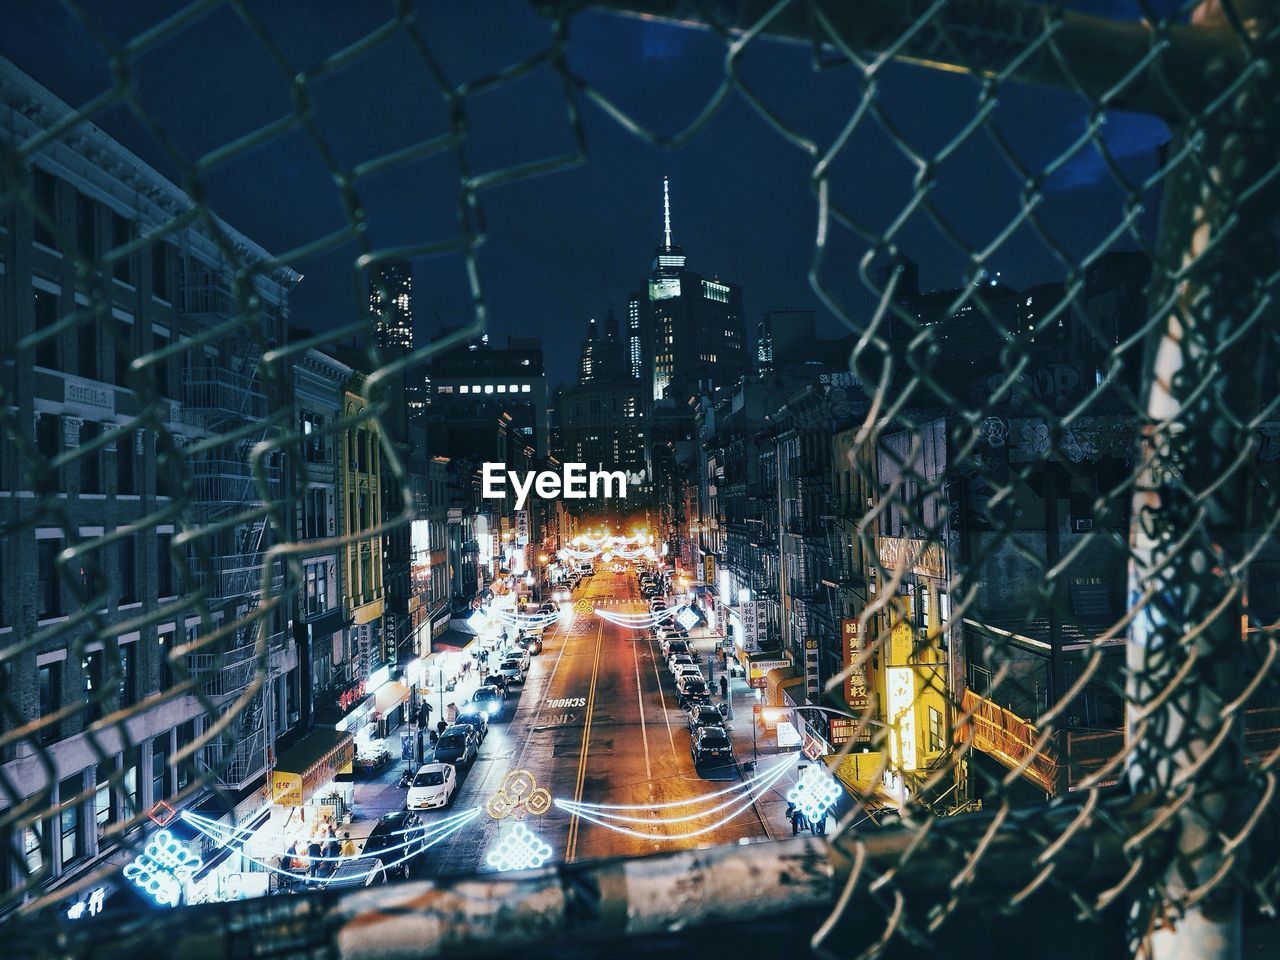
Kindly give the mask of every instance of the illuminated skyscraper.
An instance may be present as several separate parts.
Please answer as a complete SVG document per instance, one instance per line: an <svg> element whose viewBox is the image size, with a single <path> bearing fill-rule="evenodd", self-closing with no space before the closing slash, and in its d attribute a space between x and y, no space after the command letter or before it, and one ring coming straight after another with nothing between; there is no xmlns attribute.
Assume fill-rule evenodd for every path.
<svg viewBox="0 0 1280 960"><path fill-rule="evenodd" d="M374 319L374 329L379 345L383 347L395 346L411 352L414 344L413 321L413 288L411 264L407 261L398 260L385 262L370 279L369 290L369 306Z"/></svg>
<svg viewBox="0 0 1280 960"><path fill-rule="evenodd" d="M732 385L752 367L747 353L741 287L714 278L708 279L687 269L683 250L672 242L669 182L664 178L664 219L663 242L656 250L645 292L633 295L629 303L627 360L633 369L639 365L642 376L650 382L653 400L697 393L713 394L718 387ZM631 337L635 335L646 349L640 352Z"/></svg>

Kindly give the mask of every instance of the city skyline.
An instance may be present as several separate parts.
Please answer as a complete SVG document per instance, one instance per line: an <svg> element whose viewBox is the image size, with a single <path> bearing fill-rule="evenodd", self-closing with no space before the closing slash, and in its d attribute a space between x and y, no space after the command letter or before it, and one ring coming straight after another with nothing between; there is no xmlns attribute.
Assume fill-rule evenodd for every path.
<svg viewBox="0 0 1280 960"><path fill-rule="evenodd" d="M847 333L808 285L816 205L804 182L811 158L780 141L746 105L731 97L718 116L715 142L703 137L674 153L639 145L596 112L587 111L590 164L518 183L481 195L490 221L487 244L477 250L492 332L497 337L532 325L576 339L580 324L612 303L621 316L637 273L662 235L661 209L654 192L665 175L677 187L681 240L708 274L744 278L746 321L750 330L767 310L815 309L823 336ZM198 32L182 32L139 72L140 90L169 139L193 157L289 110L279 74L227 10L203 18ZM305 138L293 138L210 172L207 187L214 208L274 252L283 252L347 225L329 177ZM605 88L628 88L639 71L652 96L626 105L659 131L674 124L666 103L688 101L688 118L714 88L714 72L700 55L706 40L672 25L586 13L575 26L591 56L582 66ZM406 46L395 45L360 77L379 86L379 97L363 103L354 80L330 80L321 92L326 138L348 164L414 142L444 119L430 89L409 93L395 76L423 76L421 64ZM36 18L34 6L16 10L0 50L70 103L87 102L110 82L102 56L92 39L60 8ZM358 186L373 244L390 248L442 241L457 231L457 185L434 160L413 177L392 173ZM358 314L365 295L352 281L353 244L293 267L305 277L293 294L295 322L313 330L333 329ZM1065 204L1079 214L1062 220L1062 243L1083 251L1100 238L1088 211L1108 209L1117 193L1090 147L1072 156L1047 184L1047 211ZM313 63L383 20L377 11L321 3L315 16L298 23L281 11L260 14L300 64ZM886 106L923 150L946 139L913 105L931 101L936 109L967 109L976 88L963 78L894 67L896 83ZM1008 168L993 148L959 158L957 176L939 183L937 199L976 244L995 232L1017 194L1017 177L1011 175L1000 203L974 205L962 172ZM475 313L460 257L415 258L419 325L467 323ZM563 103L538 84L493 94L534 151L555 155L565 150ZM817 76L784 111L818 143L835 137L848 105L838 79ZM1104 143L1125 172L1138 179L1151 173L1165 130L1127 114L1103 128ZM924 288L952 288L963 280L964 258L923 221L908 225L908 242L924 269ZM193 112L190 97L150 78L199 57L199 43L217 44L237 83L206 86ZM1014 285L1056 280L1061 268L1026 229L1007 242L995 259ZM1074 116L1067 98L1043 91L1008 90L996 115L1015 138L1050 116ZM545 30L525 4L509 3L486 21L489 40L509 52L532 52ZM433 27L452 42L445 65L461 80L471 72L467 58L479 36L463 8L446 5L431 12ZM162 173L174 177L173 160L135 118L116 108L97 121ZM479 105L469 148L478 170L497 169L517 157L510 141L494 132L491 108ZM855 276L861 249L840 239L829 279L865 319L875 305ZM856 141L863 163L904 186L913 172L889 144L869 132ZM139 32L169 6L160 1L128 12L90 5L85 9L123 35ZM1076 139L1081 118L1025 138L1037 158L1049 158ZM849 196L874 224L888 219L887 191L869 183ZM753 55L771 70L791 70L806 60L802 50L762 44ZM549 363L552 382L572 381L572 360ZM1156 203L1151 197L1139 222L1150 231ZM726 167L722 153L740 158ZM580 242L584 229L596 242Z"/></svg>

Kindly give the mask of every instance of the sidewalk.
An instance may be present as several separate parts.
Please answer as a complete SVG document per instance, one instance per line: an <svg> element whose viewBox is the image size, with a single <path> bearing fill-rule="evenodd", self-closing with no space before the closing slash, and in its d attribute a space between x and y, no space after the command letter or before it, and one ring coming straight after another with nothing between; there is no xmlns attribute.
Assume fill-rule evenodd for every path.
<svg viewBox="0 0 1280 960"><path fill-rule="evenodd" d="M796 750L778 750L775 734L758 725L754 714L755 692L743 677L730 677L729 690L732 713L728 728L735 755L741 767L755 760L757 774L766 771ZM794 774L786 774L754 802L754 807L770 840L791 836L791 827L786 817L786 794L794 782ZM718 655L720 636L710 633L707 627L696 627L690 632L690 639L703 658L703 673L709 675L708 683L715 695L714 702L720 703L720 682L724 670ZM751 777L751 773L743 769L744 778Z"/></svg>

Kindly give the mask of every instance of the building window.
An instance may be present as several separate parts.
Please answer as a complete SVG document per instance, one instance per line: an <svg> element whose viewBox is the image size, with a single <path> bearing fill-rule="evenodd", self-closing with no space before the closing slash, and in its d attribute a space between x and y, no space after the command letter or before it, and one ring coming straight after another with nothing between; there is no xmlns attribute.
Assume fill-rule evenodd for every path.
<svg viewBox="0 0 1280 960"><path fill-rule="evenodd" d="M140 758L140 749L135 747L123 755L122 760L124 770L120 785L121 809L121 819L131 818L139 812L140 799L138 793Z"/></svg>
<svg viewBox="0 0 1280 960"><path fill-rule="evenodd" d="M148 369L153 377L158 395L165 397L171 397L171 386L169 374L170 358L166 356L162 358L154 358L149 362ZM159 353L168 349L171 341L169 332L163 329L153 328L153 341L152 348L155 353Z"/></svg>
<svg viewBox="0 0 1280 960"><path fill-rule="evenodd" d="M117 495L137 495L135 467L136 463L136 439L133 433L120 431L116 438L116 463Z"/></svg>
<svg viewBox="0 0 1280 960"><path fill-rule="evenodd" d="M100 341L97 317L81 322L76 329L77 349L77 371L80 376L95 380L99 379L99 367Z"/></svg>
<svg viewBox="0 0 1280 960"><path fill-rule="evenodd" d="M159 242L152 247L152 292L155 297L164 301L168 302L170 298L169 249L167 243Z"/></svg>
<svg viewBox="0 0 1280 960"><path fill-rule="evenodd" d="M82 804L76 799L83 788L83 775L76 775L61 782L59 800L63 805L59 815L59 834L61 849L61 861L64 868L85 856L85 846L82 825Z"/></svg>
<svg viewBox="0 0 1280 960"><path fill-rule="evenodd" d="M58 294L39 288L33 288L34 304L34 328L36 332L47 330L57 323L59 310L59 298ZM58 336L44 338L36 347L35 356L35 365L51 369L58 369Z"/></svg>
<svg viewBox="0 0 1280 960"><path fill-rule="evenodd" d="M47 860L46 834L44 821L40 821L24 828L24 853L27 876L32 878L40 872Z"/></svg>
<svg viewBox="0 0 1280 960"><path fill-rule="evenodd" d="M328 579L328 565L324 562L317 562L304 565L305 579L306 613L311 615L323 612L328 609L327 583Z"/></svg>
<svg viewBox="0 0 1280 960"><path fill-rule="evenodd" d="M100 843L105 836L110 825L117 819L113 806L112 792L109 782L100 782L96 784L94 801L96 830Z"/></svg>
<svg viewBox="0 0 1280 960"><path fill-rule="evenodd" d="M80 468L80 493L102 494L101 448L80 454L78 461ZM80 428L80 443L83 448L97 440L101 432L100 424L84 420Z"/></svg>
<svg viewBox="0 0 1280 960"><path fill-rule="evenodd" d="M158 533L156 539L157 596L161 598L171 597L176 595L174 583L174 568L171 550L173 537L173 533Z"/></svg>
<svg viewBox="0 0 1280 960"><path fill-rule="evenodd" d="M944 746L942 713L933 707L928 707L928 723L929 751L934 753L943 751Z"/></svg>
<svg viewBox="0 0 1280 960"><path fill-rule="evenodd" d="M175 755L175 790L180 791L190 784L195 768L195 753L178 762ZM179 753L195 741L196 737L196 721L192 719L178 726L176 732L176 748Z"/></svg>
<svg viewBox="0 0 1280 960"><path fill-rule="evenodd" d="M51 173L39 168L34 168L32 176L33 196L35 209L34 214L34 241L51 249L56 249L56 179Z"/></svg>
<svg viewBox="0 0 1280 960"><path fill-rule="evenodd" d="M114 212L111 215L112 248L115 253L133 241L133 228L130 220ZM131 256L124 256L116 260L113 265L113 276L116 280L130 285L134 284Z"/></svg>
<svg viewBox="0 0 1280 960"><path fill-rule="evenodd" d="M96 205L91 198L83 194L77 194L76 201L76 228L77 250L81 258L87 261L95 260L98 254L96 230Z"/></svg>
<svg viewBox="0 0 1280 960"><path fill-rule="evenodd" d="M56 563L56 558L61 546L61 540L57 538L44 538L37 541L38 609L38 619L47 619L61 615L61 595Z"/></svg>
<svg viewBox="0 0 1280 960"><path fill-rule="evenodd" d="M96 651L86 655L81 661L83 688L83 699L86 705L85 714L86 720L93 721L110 712L110 704L104 702L107 692L104 675L104 651Z"/></svg>
<svg viewBox="0 0 1280 960"><path fill-rule="evenodd" d="M303 411L301 415L301 422L303 437L303 447L304 457L308 462L321 463L325 461L326 444L323 432L323 416Z"/></svg>
<svg viewBox="0 0 1280 960"><path fill-rule="evenodd" d="M168 734L162 734L152 740L152 803L157 802L170 794L167 789L168 779Z"/></svg>
<svg viewBox="0 0 1280 960"><path fill-rule="evenodd" d="M120 574L120 587L119 604L124 605L138 602L139 598L138 591L136 534L131 534L123 537L118 543L118 562Z"/></svg>
<svg viewBox="0 0 1280 960"><path fill-rule="evenodd" d="M137 660L133 643L118 645L120 673L119 678L119 700L121 707L132 705L136 699L137 677Z"/></svg>
<svg viewBox="0 0 1280 960"><path fill-rule="evenodd" d="M61 707L61 661L54 661L38 668L38 686L40 715L42 719L54 715ZM55 742L59 739L59 722L42 722L40 733L41 742L46 745Z"/></svg>
<svg viewBox="0 0 1280 960"><path fill-rule="evenodd" d="M940 590L937 594L938 618L940 626L946 624L950 618L950 605L949 594Z"/></svg>

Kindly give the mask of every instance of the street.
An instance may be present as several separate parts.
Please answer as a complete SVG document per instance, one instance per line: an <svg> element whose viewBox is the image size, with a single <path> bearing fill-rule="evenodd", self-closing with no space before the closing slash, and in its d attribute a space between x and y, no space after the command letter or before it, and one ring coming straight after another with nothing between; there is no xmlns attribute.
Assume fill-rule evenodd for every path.
<svg viewBox="0 0 1280 960"><path fill-rule="evenodd" d="M653 824L626 823L624 828L654 839L615 831L554 807L542 817L527 817L525 823L552 847L552 859L565 861L653 852L767 837L757 805L747 805L737 817L698 836L661 840L667 836L691 833L716 822L741 804L707 817L668 824L659 823L657 806L716 793L731 785L722 778L737 771L707 772L720 779L702 779L692 764L687 726L657 642L590 614L590 608L636 613L646 610L631 567L619 574L602 564L574 596L575 616L546 631L544 652L534 658L525 685L513 687L516 705L508 720L492 722L474 765L462 774L462 783L451 809L422 814L425 824L485 803L512 770L525 769L558 800L645 806L649 811L628 811L627 816L650 816ZM426 876L457 875L485 869L484 858L501 824L484 813L427 853ZM361 813L366 822L403 805L404 792L393 785L378 792L378 803L361 802ZM669 815L688 817L692 809L678 808ZM739 726L749 730L749 719L739 721Z"/></svg>

